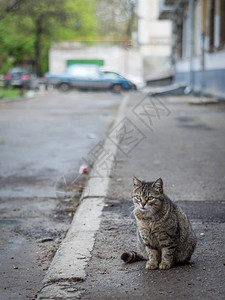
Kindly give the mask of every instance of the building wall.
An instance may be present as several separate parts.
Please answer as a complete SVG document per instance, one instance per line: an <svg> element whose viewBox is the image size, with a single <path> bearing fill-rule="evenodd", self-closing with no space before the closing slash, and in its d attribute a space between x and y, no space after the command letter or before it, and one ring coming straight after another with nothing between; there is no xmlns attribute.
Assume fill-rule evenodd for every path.
<svg viewBox="0 0 225 300"><path fill-rule="evenodd" d="M116 46L86 46L81 43L71 42L66 42L58 44L52 46L49 52L49 72L57 74L64 72L66 68L67 64L67 60L73 60L86 59L95 60L97 59L104 60L104 67L112 70L117 71L123 74L139 77L141 78L142 74L142 62L140 54L136 51L131 49L126 49L122 47Z"/></svg>
<svg viewBox="0 0 225 300"><path fill-rule="evenodd" d="M225 25L224 21L225 15L225 1L223 0L207 1L203 0L195 1L194 12L194 38L192 72L193 76L192 81L194 91L212 95L225 100ZM188 9L187 8L183 15L183 25L182 38L178 37L182 42L182 50L179 54L175 66L175 81L190 84L190 36Z"/></svg>
<svg viewBox="0 0 225 300"><path fill-rule="evenodd" d="M193 88L195 92L202 93L220 98L221 99L225 99L225 50L222 50L212 54L207 53L205 59L205 72L202 71L201 62L201 58L196 56L193 60ZM188 84L189 80L189 60L187 59L181 61L177 63L176 67L175 78L175 82L180 82Z"/></svg>
<svg viewBox="0 0 225 300"><path fill-rule="evenodd" d="M171 68L170 59L171 49L170 45L171 41L171 35L172 25L170 20L158 20L159 10L159 0L138 0L138 40L139 50L142 56L143 60L143 74L145 78L149 76L160 74L167 72Z"/></svg>

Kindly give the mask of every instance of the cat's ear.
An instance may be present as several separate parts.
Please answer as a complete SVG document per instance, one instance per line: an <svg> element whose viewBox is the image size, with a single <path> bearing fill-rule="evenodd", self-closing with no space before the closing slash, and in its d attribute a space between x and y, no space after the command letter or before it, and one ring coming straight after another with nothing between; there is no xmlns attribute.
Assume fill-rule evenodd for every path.
<svg viewBox="0 0 225 300"><path fill-rule="evenodd" d="M135 187L140 186L138 187L142 186L143 182L137 178L138 177L133 176L133 183Z"/></svg>
<svg viewBox="0 0 225 300"><path fill-rule="evenodd" d="M155 181L152 185L153 188L157 191L162 194L163 192L163 182L161 178L159 178L156 180Z"/></svg>

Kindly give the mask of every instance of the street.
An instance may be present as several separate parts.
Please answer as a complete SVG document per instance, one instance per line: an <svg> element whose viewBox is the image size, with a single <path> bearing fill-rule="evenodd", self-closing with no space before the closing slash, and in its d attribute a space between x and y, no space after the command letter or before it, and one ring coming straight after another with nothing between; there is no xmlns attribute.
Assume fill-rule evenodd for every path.
<svg viewBox="0 0 225 300"><path fill-rule="evenodd" d="M140 300L225 300L225 49L225 0L204 1L200 0L115 0L109 1L75 0L0 0L0 266L0 300Z"/></svg>
<svg viewBox="0 0 225 300"><path fill-rule="evenodd" d="M159 98L136 95L131 97L123 122L116 125L108 135L112 140L114 130L119 136L118 152L112 173L101 218L101 224L96 236L91 258L88 262L86 269L86 279L82 282L70 284L68 290L74 290L73 295L85 299L124 299L153 299L157 300L170 299L188 300L193 299L215 299L220 300L224 299L225 249L225 225L224 209L225 201L225 164L224 160L225 150L225 140L224 136L225 122L224 116L225 110L224 103L208 105L201 103L201 99L193 105L192 98L187 96L177 97L165 97ZM132 199L132 180L133 174L142 180L153 181L160 176L164 181L164 192L185 211L189 218L196 233L198 241L196 249L190 263L182 266L175 266L169 270L145 270L145 262L138 262L131 264L124 264L120 257L123 252L130 250L136 250L136 226L132 212L133 208ZM66 285L61 284L66 290Z"/></svg>
<svg viewBox="0 0 225 300"><path fill-rule="evenodd" d="M225 269L224 245L225 221L224 215L225 195L225 140L224 136L225 124L225 102L205 103L199 98L191 96L179 96L156 97L141 93L132 93L120 96L109 93L87 93L73 92L66 94L54 92L33 99L1 105L1 162L1 245L0 252L2 264L1 271L1 299L34 299L40 290L39 299L119 299L176 299L183 300L196 299L200 300L211 299L223 300L225 291L223 281ZM165 193L183 209L189 217L198 240L197 247L189 264L182 266L175 266L169 270L146 270L144 261L125 265L120 258L123 251L136 250L136 227L132 211L132 179L133 175L143 180L152 181L159 177L163 179ZM83 186L88 187L87 174L79 175L79 169L82 161L98 160L98 175L107 174L109 181L108 188L105 196L97 194L98 189L93 189L80 206L89 213L90 223L76 210ZM100 200L104 205L99 221L100 225L95 234L93 249L90 248L91 258L78 244L77 235L70 226L73 215L80 216L81 237L89 250L88 236L95 224L94 213ZM110 151L104 156L104 148L100 141L109 140L118 150L111 170L107 170L107 156L110 160ZM72 274L81 271L76 264L77 253L82 265L87 260L84 277L69 277L66 272ZM58 251L63 274L51 272L58 269L56 264L48 270L53 257ZM115 121L120 103L124 103L124 116ZM50 273L55 277L46 280L43 287L40 282ZM71 253L65 253L67 244L74 248ZM64 237L70 227L70 234L65 243ZM74 252L77 244L80 253ZM86 209L85 203L89 203L90 207Z"/></svg>
<svg viewBox="0 0 225 300"><path fill-rule="evenodd" d="M54 254L67 231L79 200L81 191L86 179L85 175L79 175L79 169L84 160L88 159L88 152L104 137L109 126L113 119L122 96L106 93L92 93L72 92L65 94L52 91L45 94L39 94L36 98L0 104L0 151L1 155L0 164L0 219L1 237L0 250L1 270L0 299L33 299L38 290ZM73 185L71 189L70 185L71 181Z"/></svg>

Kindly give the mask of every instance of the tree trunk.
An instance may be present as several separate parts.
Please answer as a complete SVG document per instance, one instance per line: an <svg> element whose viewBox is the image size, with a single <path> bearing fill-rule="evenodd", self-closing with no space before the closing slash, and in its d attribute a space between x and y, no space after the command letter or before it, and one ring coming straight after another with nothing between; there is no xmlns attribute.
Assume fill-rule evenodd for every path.
<svg viewBox="0 0 225 300"><path fill-rule="evenodd" d="M36 24L35 41L35 46L34 44L35 50L35 71L38 76L41 76L41 67L40 63L41 55L41 41L42 27L41 20L39 19L37 19Z"/></svg>
<svg viewBox="0 0 225 300"><path fill-rule="evenodd" d="M135 19L135 5L133 4L131 4L131 15L128 21L128 23L126 31L126 35L129 37L131 37L132 33L133 26Z"/></svg>

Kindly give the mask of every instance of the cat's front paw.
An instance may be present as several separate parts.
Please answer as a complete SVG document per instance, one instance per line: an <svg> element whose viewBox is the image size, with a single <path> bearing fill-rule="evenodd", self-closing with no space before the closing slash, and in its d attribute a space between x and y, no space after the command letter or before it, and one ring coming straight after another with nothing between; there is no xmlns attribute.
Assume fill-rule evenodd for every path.
<svg viewBox="0 0 225 300"><path fill-rule="evenodd" d="M145 269L146 268L147 269L154 270L158 268L158 264L156 262L148 261L147 261Z"/></svg>
<svg viewBox="0 0 225 300"><path fill-rule="evenodd" d="M171 264L166 262L162 262L161 264L160 262L159 269L163 270L167 270L171 268Z"/></svg>

